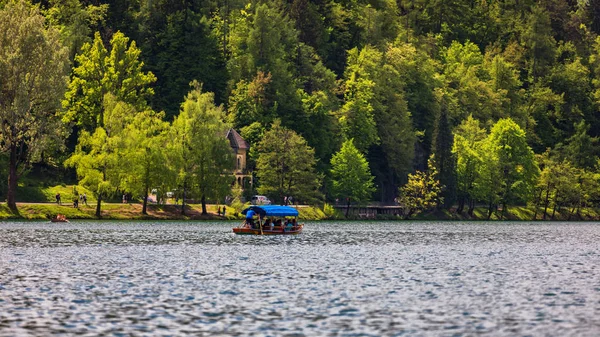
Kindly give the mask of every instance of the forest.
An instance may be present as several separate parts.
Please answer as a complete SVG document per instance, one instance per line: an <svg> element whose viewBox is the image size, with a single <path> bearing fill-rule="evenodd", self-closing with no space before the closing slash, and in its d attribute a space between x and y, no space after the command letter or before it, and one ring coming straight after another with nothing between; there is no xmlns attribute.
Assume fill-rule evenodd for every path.
<svg viewBox="0 0 600 337"><path fill-rule="evenodd" d="M574 214L600 201L600 0L122 0L0 0L0 133L1 141L0 174L7 184L0 189L10 208L16 209L18 184L26 177L40 171L46 179L74 180L95 194L100 214L101 201L124 192L146 202L150 190L175 191L184 199L200 200L203 204L229 196L265 194L280 204L288 194L302 202L401 203L409 216L438 206L468 213L477 205L488 207L489 214L516 205L536 205L545 217L562 208ZM250 144L247 170L253 174L252 184L242 192L233 182L234 156L224 135L232 127Z"/></svg>

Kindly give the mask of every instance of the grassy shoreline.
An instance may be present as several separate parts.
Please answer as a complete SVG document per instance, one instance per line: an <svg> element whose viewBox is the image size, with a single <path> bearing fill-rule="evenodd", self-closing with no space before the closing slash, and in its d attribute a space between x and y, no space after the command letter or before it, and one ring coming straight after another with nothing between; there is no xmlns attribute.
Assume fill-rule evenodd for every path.
<svg viewBox="0 0 600 337"><path fill-rule="evenodd" d="M141 203L103 203L101 219L110 220L239 220L244 218L235 208L228 206L224 216L217 214L217 208L223 205L207 205L208 214L202 215L201 204L194 204L186 205L186 215L181 215L181 205L148 205L148 215L141 214L142 207ZM46 220L58 214L63 214L69 219L95 219L95 204L81 205L77 208L67 204L60 205L53 203L17 203L18 213L12 213L5 203L0 203L0 220L14 219L31 220ZM346 219L342 213L326 206L298 206L301 220L380 220L407 221L400 217L392 216L384 216L368 219L352 218ZM475 209L473 216L453 213L447 210L438 210L419 215L409 220L447 221L487 221L487 210L482 207ZM552 220L550 209L545 221L600 221L600 209L592 208L584 208L577 214L572 214L566 209L556 212ZM494 221L532 221L536 210L532 207L518 206L509 208L503 219L499 213L494 213L489 220ZM543 221L543 209L539 208L537 214L537 221Z"/></svg>

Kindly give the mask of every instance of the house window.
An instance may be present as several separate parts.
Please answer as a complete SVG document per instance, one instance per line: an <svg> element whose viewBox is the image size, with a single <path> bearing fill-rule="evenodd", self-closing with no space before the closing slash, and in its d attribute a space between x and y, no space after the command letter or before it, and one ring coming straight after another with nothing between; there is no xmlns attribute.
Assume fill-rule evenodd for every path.
<svg viewBox="0 0 600 337"><path fill-rule="evenodd" d="M241 170L241 159L238 155L237 160L237 169L240 170Z"/></svg>

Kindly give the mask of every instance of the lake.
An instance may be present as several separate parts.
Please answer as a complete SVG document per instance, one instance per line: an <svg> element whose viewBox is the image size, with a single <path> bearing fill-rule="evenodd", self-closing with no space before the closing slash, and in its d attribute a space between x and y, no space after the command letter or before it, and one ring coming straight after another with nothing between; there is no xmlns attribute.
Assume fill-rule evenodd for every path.
<svg viewBox="0 0 600 337"><path fill-rule="evenodd" d="M309 222L300 236L235 236L230 230L237 223L84 221L59 224L14 221L0 223L0 336L46 336L51 334L100 336L241 335L292 336L469 336L483 334L498 336L600 336L600 223L412 222Z"/></svg>

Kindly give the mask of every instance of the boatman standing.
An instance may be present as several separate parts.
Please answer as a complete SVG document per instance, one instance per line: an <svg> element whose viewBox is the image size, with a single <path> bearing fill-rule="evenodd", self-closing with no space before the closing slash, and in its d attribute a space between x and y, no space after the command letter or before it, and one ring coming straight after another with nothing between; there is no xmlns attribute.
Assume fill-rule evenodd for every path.
<svg viewBox="0 0 600 337"><path fill-rule="evenodd" d="M254 221L253 217L255 214L255 213L251 208L246 214L246 223L249 224L250 228L254 228Z"/></svg>

